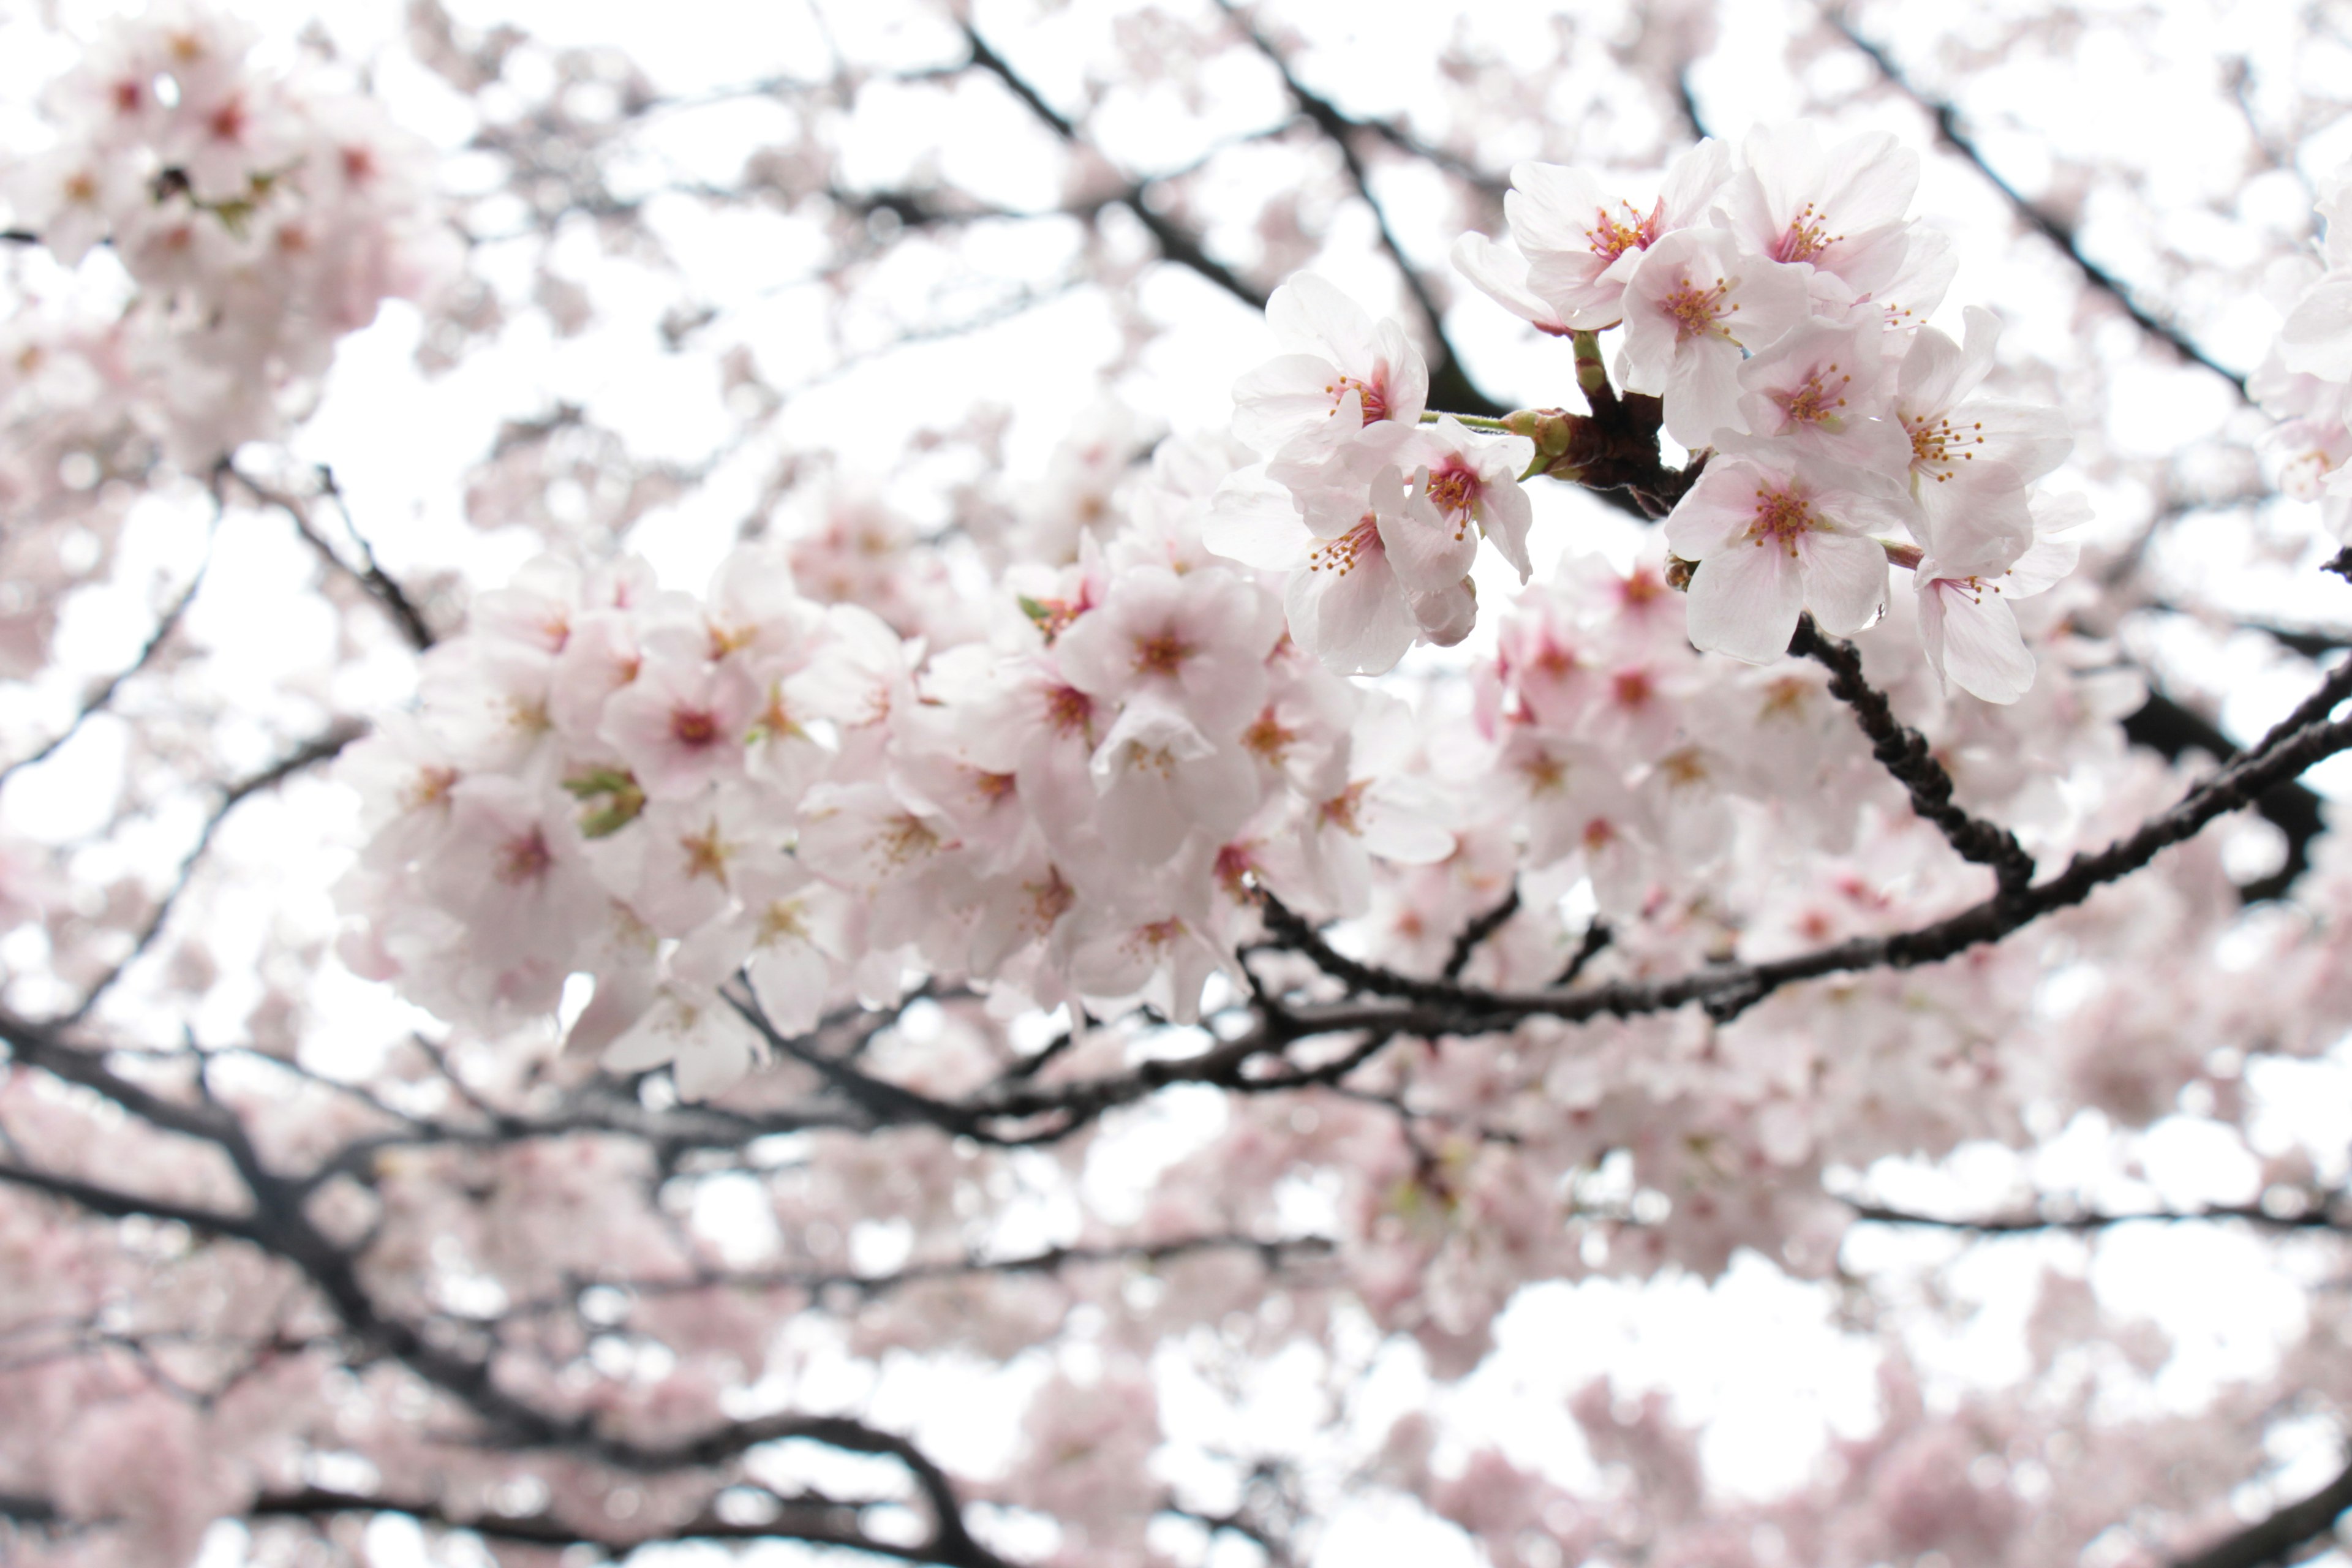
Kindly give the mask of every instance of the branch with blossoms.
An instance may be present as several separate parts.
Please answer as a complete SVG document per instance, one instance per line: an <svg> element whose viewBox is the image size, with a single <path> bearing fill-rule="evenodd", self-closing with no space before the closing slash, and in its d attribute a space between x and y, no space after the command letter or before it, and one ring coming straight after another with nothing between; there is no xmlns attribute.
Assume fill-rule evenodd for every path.
<svg viewBox="0 0 2352 1568"><path fill-rule="evenodd" d="M912 176L863 191L813 149L873 77L840 59L740 91L792 105L799 138L755 162L740 190L695 179L630 185L630 137L674 107L576 57L485 118L472 150L509 174L520 227L468 231L478 247L584 218L656 254L656 200L826 207L810 280L849 289L892 237L1080 229L1110 254L1118 213L1230 300L1265 305L1283 356L1242 378L1232 432L1073 443L1052 527L954 517L957 569L830 517L822 540L758 537L793 480L781 458L748 530L701 595L665 587L646 563L571 548L479 596L467 626L418 606L353 531L331 530L331 478L279 484L214 455L278 428L322 371L329 335L233 268L168 274L144 241L229 247L260 236L299 258L353 187L403 173L392 139L338 134L340 157L257 174L247 121L294 105L349 132L310 91L247 76L236 40L215 31L99 50L64 101L71 148L153 174L110 194L85 155L49 192L44 238L100 229L142 286L186 307L152 324L193 382L215 347L257 396L139 406L181 462L283 513L421 657L410 711L383 716L337 775L353 786L367 840L341 888L341 953L362 975L447 1022L446 1041L397 1043L362 1085L251 1047L108 1049L146 1029L118 967L64 1020L0 1019L10 1041L4 1241L37 1220L40 1268L194 1326L92 1341L71 1397L120 1450L194 1453L217 1426L147 1396L206 1386L164 1363L207 1330L223 1344L260 1282L288 1317L295 1371L333 1376L258 1423L297 1468L193 1488L226 1516L404 1514L528 1545L791 1537L927 1561L998 1562L977 1493L884 1423L797 1413L747 1418L722 1396L796 1370L786 1344L804 1310L868 1362L904 1346L1004 1360L1039 1345L1081 1370L1032 1404L1021 1468L991 1500L1085 1525L1114 1491L1117 1528L1065 1554L1114 1562L1140 1516L1189 1520L1282 1556L1296 1536L1288 1482L1240 1506L1139 1488L1155 1429L1143 1351L1213 1326L1218 1342L1322 1342L1340 1300L1451 1378L1491 1344L1491 1323L1519 1287L1606 1269L1720 1271L1736 1249L1832 1266L1842 1212L1822 1179L1834 1164L2015 1136L2026 1110L2159 1114L2212 1037L2286 1051L2340 1025L2338 871L2323 840L2294 905L2258 918L2259 988L2234 979L2236 931L2212 911L2219 820L2352 744L2332 673L2287 723L2203 778L2167 779L2125 751L2068 609L2082 509L2040 489L2068 443L2055 413L2000 396L1995 322L1925 326L1951 276L1949 247L1907 216L1916 161L1885 139L1766 126L1737 149L1707 141L1652 181L1529 162L1508 187L1311 81L1288 41L1233 9L1207 29L1279 79L1276 121L1213 142L1335 153L1325 194L1368 208L1416 321L1379 321L1312 273L1264 289L1287 265L1277 222L1264 262L1226 261L1185 206L1216 154L1151 175L1102 164L1091 79L1064 104L1019 70L1015 36L944 13L934 63L895 61L887 86L989 79L1066 157L1065 195L1034 213ZM1454 188L1502 194L1509 245L1473 237L1460 267L1557 354L1559 407L1486 407L1440 331L1437 287L1379 198L1381 158L1433 165ZM1699 1510L1696 1481L1604 1524L1492 1455L1455 1479L1421 1465L1409 1432L1386 1449L1400 1486L1504 1560L1539 1530L1581 1560L1637 1539L1669 1555ZM1040 1171L1075 1193L1097 1134L1183 1084L1225 1122L1117 1224L1020 1230ZM1663 525L1630 565L1577 557L1536 583L1535 510L1526 487L1550 479ZM1916 1498L1921 1479L1969 1474L1974 1437L1894 1415L1849 1491ZM2080 1047L2048 1028L2042 982L2062 963L2189 977L2120 1022L2086 1004ZM2340 439L2319 416L2344 380L2323 281L2289 343L2322 492ZM493 466L534 500L556 472L606 479L625 456L550 457L583 414L513 426ZM266 250L278 299L369 310L422 278L373 278ZM807 1443L885 1459L908 1489L794 1491L761 1468ZM737 426L681 485L775 442L776 389L743 347L726 370ZM417 259L433 208L387 178L370 255ZM137 1507L62 1485L25 1515L147 1529ZM1603 1436L1699 1473L1606 1398L1578 1415ZM497 37L449 47L436 68L468 91L501 73ZM660 485L615 484L573 547L644 516ZM436 305L425 339L436 354L496 313ZM671 351L720 335L686 300L657 326ZM1354 678L1444 667L1416 703ZM562 331L586 318L585 294L543 265ZM708 1220L747 1197L773 1246ZM910 1499L927 1518L908 1546L882 1521ZM358 1455L381 1473L347 1485L335 1465Z"/></svg>

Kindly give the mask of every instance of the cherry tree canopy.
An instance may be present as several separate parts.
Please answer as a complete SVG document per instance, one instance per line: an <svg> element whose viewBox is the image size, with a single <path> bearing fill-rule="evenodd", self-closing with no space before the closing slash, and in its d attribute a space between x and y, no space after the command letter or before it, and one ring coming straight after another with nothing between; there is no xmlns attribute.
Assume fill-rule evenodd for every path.
<svg viewBox="0 0 2352 1568"><path fill-rule="evenodd" d="M161 0L3 22L0 422L0 1555L54 1564L904 1561L944 1564L2256 1564L2324 1551L2352 1499L2352 850L2331 831L2352 715L2352 39L2324 8L1627 5L1569 8L896 3L508 14L432 0L305 14Z"/></svg>

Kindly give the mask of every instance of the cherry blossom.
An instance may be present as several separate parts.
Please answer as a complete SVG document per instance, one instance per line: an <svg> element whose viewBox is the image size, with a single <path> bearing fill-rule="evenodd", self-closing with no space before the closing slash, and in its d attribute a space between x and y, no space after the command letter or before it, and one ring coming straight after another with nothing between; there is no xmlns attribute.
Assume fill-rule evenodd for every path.
<svg viewBox="0 0 2352 1568"><path fill-rule="evenodd" d="M1618 368L1626 388L1664 397L1668 433L1689 448L1709 446L1718 429L1738 428L1738 372L1747 355L1768 347L1805 316L1805 282L1785 269L1739 251L1729 231L1689 227L1664 237L1648 248L1626 282L1624 295L1625 334Z"/></svg>
<svg viewBox="0 0 2352 1568"><path fill-rule="evenodd" d="M1781 462L1735 455L1714 461L1675 513L1666 529L1666 542L1679 556L1700 563L1690 584L1690 636L1697 647L1759 664L1777 658L1786 649L1801 613L1810 612L1832 633L1851 634L1871 622L1883 609L1887 582L1887 559L1871 531L1901 528L1903 512L1870 492L1849 488L1811 458Z"/></svg>

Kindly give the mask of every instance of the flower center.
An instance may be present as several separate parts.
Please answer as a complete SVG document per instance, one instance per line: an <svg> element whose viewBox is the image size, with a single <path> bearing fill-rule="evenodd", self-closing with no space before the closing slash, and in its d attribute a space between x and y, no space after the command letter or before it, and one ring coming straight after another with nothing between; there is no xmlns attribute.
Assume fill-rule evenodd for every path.
<svg viewBox="0 0 2352 1568"><path fill-rule="evenodd" d="M1848 403L1843 393L1852 381L1852 374L1842 374L1837 363L1815 369L1803 384L1790 391L1772 394L1789 424L1823 426L1837 429L1841 416L1840 412Z"/></svg>
<svg viewBox="0 0 2352 1568"><path fill-rule="evenodd" d="M1426 495L1441 513L1454 522L1454 540L1458 542L1465 537L1471 517L1484 488L1479 475L1458 458L1449 458L1444 468L1430 474Z"/></svg>
<svg viewBox="0 0 2352 1568"><path fill-rule="evenodd" d="M1700 289L1685 275L1662 300L1662 308L1675 326L1678 342L1708 336L1730 337L1728 331L1718 324L1721 319L1739 310L1738 302L1726 303L1729 284L1719 277L1711 288Z"/></svg>
<svg viewBox="0 0 2352 1568"><path fill-rule="evenodd" d="M500 847L496 875L500 881L509 886L520 886L542 879L551 868L553 858L541 828L534 824L526 833L508 840Z"/></svg>
<svg viewBox="0 0 2352 1568"><path fill-rule="evenodd" d="M1297 732L1279 723L1274 706L1268 705L1241 738L1244 747L1271 765L1278 765L1289 747L1297 739Z"/></svg>
<svg viewBox="0 0 2352 1568"><path fill-rule="evenodd" d="M703 833L684 837L679 841L686 857L688 879L709 878L723 886L727 884L727 863L730 850L715 821Z"/></svg>
<svg viewBox="0 0 2352 1568"><path fill-rule="evenodd" d="M701 749L713 743L718 737L719 724L715 715L706 710L682 709L673 711L671 725L672 737L679 745L694 749Z"/></svg>
<svg viewBox="0 0 2352 1568"><path fill-rule="evenodd" d="M1361 836L1360 815L1364 795L1370 781L1367 779L1352 783L1338 795L1319 803L1318 813L1323 822L1352 836Z"/></svg>
<svg viewBox="0 0 2352 1568"><path fill-rule="evenodd" d="M1810 201L1801 208L1788 229L1774 245L1771 254L1775 260L1785 263L1811 262L1832 245L1842 242L1845 237L1827 233L1825 216Z"/></svg>
<svg viewBox="0 0 2352 1568"><path fill-rule="evenodd" d="M1939 468L1945 469L1933 475L1938 484L1950 479L1949 465L1956 461L1972 460L1974 448L1984 445L1981 421L1963 426L1957 426L1948 417L1916 421L1906 417L1903 422L1911 440L1915 467Z"/></svg>
<svg viewBox="0 0 2352 1568"><path fill-rule="evenodd" d="M1048 867L1045 880L1024 883L1024 892L1027 896L1030 930L1040 935L1047 933L1056 921L1072 908L1075 902L1075 892L1055 867Z"/></svg>
<svg viewBox="0 0 2352 1568"><path fill-rule="evenodd" d="M1626 222L1606 208L1595 209L1593 225L1583 232L1587 243L1594 254L1605 261L1613 261L1630 248L1646 249L1656 237L1661 216L1655 209L1646 219L1641 216L1629 203L1621 200L1617 205Z"/></svg>
<svg viewBox="0 0 2352 1568"><path fill-rule="evenodd" d="M1343 374L1326 386L1325 391L1333 400L1333 413L1337 412L1349 389L1353 389L1359 395L1362 422L1367 425L1388 418L1388 407L1384 384L1377 378L1370 381Z"/></svg>
<svg viewBox="0 0 2352 1568"><path fill-rule="evenodd" d="M885 862L893 868L903 867L919 858L927 857L940 847L940 837L919 818L910 814L902 814L881 826L874 841Z"/></svg>
<svg viewBox="0 0 2352 1568"><path fill-rule="evenodd" d="M1046 695L1046 718L1057 734L1066 735L1083 732L1090 723L1094 706L1092 700L1085 693L1067 685L1053 688Z"/></svg>
<svg viewBox="0 0 2352 1568"><path fill-rule="evenodd" d="M1134 670L1137 674L1173 678L1179 674L1182 664L1196 650L1172 633L1164 631L1150 638L1138 638L1135 643Z"/></svg>
<svg viewBox="0 0 2352 1568"><path fill-rule="evenodd" d="M1328 570L1342 577L1354 568L1360 555L1368 550L1376 554L1382 552L1375 514L1367 511L1357 525L1337 539L1318 542L1308 550L1307 569L1311 573Z"/></svg>
<svg viewBox="0 0 2352 1568"><path fill-rule="evenodd" d="M1798 538L1822 526L1802 493L1792 486L1780 488L1759 487L1748 536L1760 547L1768 542L1778 542L1794 555Z"/></svg>

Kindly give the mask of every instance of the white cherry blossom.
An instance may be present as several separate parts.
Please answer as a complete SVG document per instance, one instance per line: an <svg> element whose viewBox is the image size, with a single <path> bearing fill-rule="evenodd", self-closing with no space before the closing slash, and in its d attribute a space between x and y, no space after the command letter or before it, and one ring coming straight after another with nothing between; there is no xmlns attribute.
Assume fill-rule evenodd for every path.
<svg viewBox="0 0 2352 1568"><path fill-rule="evenodd" d="M1676 554L1699 563L1689 586L1689 634L1696 647L1756 663L1770 662L1784 654L1801 613L1810 611L1827 631L1842 635L1857 631L1876 616L1885 604L1888 566L1882 546L1871 532L1901 528L1904 515L1893 504L1849 485L1808 458L1777 462L1759 457L1724 456L1714 461L1668 520L1664 537Z"/></svg>
<svg viewBox="0 0 2352 1568"><path fill-rule="evenodd" d="M1665 427L1677 442L1695 449L1711 445L1717 430L1739 428L1738 373L1748 354L1762 352L1806 316L1805 281L1787 269L1741 251L1727 230L1689 228L1666 236L1648 248L1624 285L1625 333L1618 372L1626 389L1664 397Z"/></svg>

